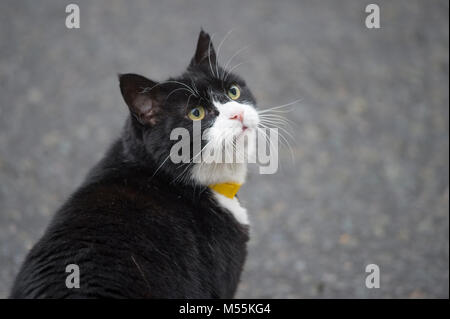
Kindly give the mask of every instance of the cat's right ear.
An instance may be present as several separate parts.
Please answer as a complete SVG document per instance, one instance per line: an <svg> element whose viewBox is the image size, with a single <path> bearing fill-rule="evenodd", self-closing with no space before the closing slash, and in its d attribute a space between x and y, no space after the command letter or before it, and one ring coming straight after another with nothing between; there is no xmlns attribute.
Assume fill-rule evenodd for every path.
<svg viewBox="0 0 450 319"><path fill-rule="evenodd" d="M159 97L158 99L160 89L158 83L157 83L137 74L119 74L120 89L123 97L133 116L143 125L150 124L155 124L158 111L159 111L161 103Z"/></svg>
<svg viewBox="0 0 450 319"><path fill-rule="evenodd" d="M191 66L199 65L203 63L210 63L215 66L216 62L216 54L212 42L211 38L208 33L201 30L198 38L196 50L195 54L190 63L190 67Z"/></svg>

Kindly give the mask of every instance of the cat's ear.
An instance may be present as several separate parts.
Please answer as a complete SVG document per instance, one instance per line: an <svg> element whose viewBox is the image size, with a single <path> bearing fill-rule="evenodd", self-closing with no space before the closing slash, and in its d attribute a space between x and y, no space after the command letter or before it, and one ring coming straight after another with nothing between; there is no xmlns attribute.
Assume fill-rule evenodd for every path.
<svg viewBox="0 0 450 319"><path fill-rule="evenodd" d="M211 63L211 65L216 65L216 54L209 34L201 30L198 39L196 51L190 63L190 67L204 63Z"/></svg>
<svg viewBox="0 0 450 319"><path fill-rule="evenodd" d="M161 105L159 97L160 89L158 83L157 83L137 74L119 74L120 89L123 97L131 112L141 124L156 124L156 117Z"/></svg>

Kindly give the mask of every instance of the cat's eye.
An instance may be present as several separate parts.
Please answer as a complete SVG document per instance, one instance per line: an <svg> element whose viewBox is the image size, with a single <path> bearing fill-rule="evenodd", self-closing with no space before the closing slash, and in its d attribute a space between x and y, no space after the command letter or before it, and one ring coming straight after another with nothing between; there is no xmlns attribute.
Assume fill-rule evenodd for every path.
<svg viewBox="0 0 450 319"><path fill-rule="evenodd" d="M230 86L227 93L229 97L233 100L237 100L240 96L241 92L240 93L240 88L235 84L234 84Z"/></svg>
<svg viewBox="0 0 450 319"><path fill-rule="evenodd" d="M205 110L202 106L199 106L192 108L188 114L188 117L192 120L194 121L201 120L205 117Z"/></svg>

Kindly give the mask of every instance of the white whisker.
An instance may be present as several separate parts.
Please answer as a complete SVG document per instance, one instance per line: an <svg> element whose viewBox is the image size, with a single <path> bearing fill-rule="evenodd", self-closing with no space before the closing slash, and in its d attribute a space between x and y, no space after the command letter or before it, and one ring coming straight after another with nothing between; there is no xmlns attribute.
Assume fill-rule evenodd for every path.
<svg viewBox="0 0 450 319"><path fill-rule="evenodd" d="M285 104L269 108L261 109L263 110L258 110L259 115L260 114L263 114L269 112L273 110L277 110L281 108L285 108L286 107L294 104L299 102L303 100L304 99L300 98L292 102Z"/></svg>
<svg viewBox="0 0 450 319"><path fill-rule="evenodd" d="M216 76L213 70L212 64L211 61L211 48L213 44L212 43L213 37L214 39L214 33L210 38L210 40L208 46L208 56L209 64L211 72L212 75ZM217 60L217 57L216 58ZM218 75L217 76L218 78Z"/></svg>
<svg viewBox="0 0 450 319"><path fill-rule="evenodd" d="M224 67L224 71L223 78L222 77L223 81L225 77L229 72L227 70L228 67L232 60L239 54L250 47L250 45L246 45L240 49L234 54L231 57L227 62Z"/></svg>
<svg viewBox="0 0 450 319"><path fill-rule="evenodd" d="M232 72L234 70L241 65L246 63L249 61L245 61L240 63L239 63L233 67L227 72L226 76L225 76L223 81L227 81L226 80L228 77Z"/></svg>
<svg viewBox="0 0 450 319"><path fill-rule="evenodd" d="M187 90L192 93L194 93L193 89L185 83L173 80L168 80L166 81L160 82L149 88L148 87L144 88L143 89L140 93L142 94L146 93L150 91L154 88L163 84L172 83L183 85L185 88Z"/></svg>
<svg viewBox="0 0 450 319"><path fill-rule="evenodd" d="M236 28L231 28L224 37L220 43L217 50L216 63L216 71L219 78L219 69L218 65L220 57L220 51L223 44L228 37L235 29Z"/></svg>

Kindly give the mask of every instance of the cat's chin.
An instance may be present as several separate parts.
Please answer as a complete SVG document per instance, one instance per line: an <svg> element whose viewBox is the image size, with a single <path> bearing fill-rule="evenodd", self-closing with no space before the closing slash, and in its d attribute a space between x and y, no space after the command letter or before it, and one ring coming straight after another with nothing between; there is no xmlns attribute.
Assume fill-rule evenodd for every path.
<svg viewBox="0 0 450 319"><path fill-rule="evenodd" d="M191 179L197 184L207 186L213 184L223 183L230 182L234 182L239 184L243 184L245 182L247 173L247 163L200 163L194 165L191 171Z"/></svg>

